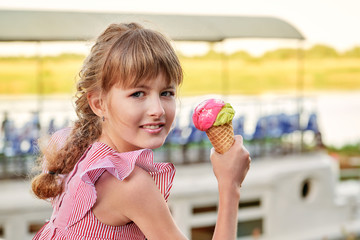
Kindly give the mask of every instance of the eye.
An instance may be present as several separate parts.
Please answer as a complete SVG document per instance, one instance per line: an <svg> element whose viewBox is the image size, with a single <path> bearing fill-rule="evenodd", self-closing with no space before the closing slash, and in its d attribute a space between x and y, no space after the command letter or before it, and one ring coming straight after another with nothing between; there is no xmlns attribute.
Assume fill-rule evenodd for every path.
<svg viewBox="0 0 360 240"><path fill-rule="evenodd" d="M144 96L144 92L139 91L137 92L136 92L130 95L130 96L135 98L142 97Z"/></svg>
<svg viewBox="0 0 360 240"><path fill-rule="evenodd" d="M167 97L171 97L175 95L175 92L173 91L165 91L161 93L161 96Z"/></svg>

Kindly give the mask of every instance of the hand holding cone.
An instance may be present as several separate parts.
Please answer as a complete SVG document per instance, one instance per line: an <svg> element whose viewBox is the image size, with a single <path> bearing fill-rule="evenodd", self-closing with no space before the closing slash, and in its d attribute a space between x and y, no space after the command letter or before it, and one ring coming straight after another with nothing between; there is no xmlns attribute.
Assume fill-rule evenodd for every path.
<svg viewBox="0 0 360 240"><path fill-rule="evenodd" d="M215 99L209 99L199 104L195 109L192 117L195 127L201 131L205 131L216 152L223 154L233 145L234 141L234 134L232 124L232 120L234 116L235 112L229 103L225 103L221 100Z"/></svg>

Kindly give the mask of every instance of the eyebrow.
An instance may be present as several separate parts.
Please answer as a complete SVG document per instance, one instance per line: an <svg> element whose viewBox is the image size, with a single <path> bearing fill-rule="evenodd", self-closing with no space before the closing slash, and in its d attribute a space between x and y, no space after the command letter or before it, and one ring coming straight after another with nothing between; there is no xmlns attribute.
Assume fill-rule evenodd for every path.
<svg viewBox="0 0 360 240"><path fill-rule="evenodd" d="M165 89L176 89L176 86L172 85L168 85L170 86L165 87Z"/></svg>
<svg viewBox="0 0 360 240"><path fill-rule="evenodd" d="M151 86L143 85L137 85L129 87L132 88L140 88L149 89L150 87Z"/></svg>
<svg viewBox="0 0 360 240"><path fill-rule="evenodd" d="M144 85L136 85L138 86L130 87L131 88L139 88L150 89L151 87L152 86ZM163 88L164 89L176 89L176 86L172 85L168 85Z"/></svg>

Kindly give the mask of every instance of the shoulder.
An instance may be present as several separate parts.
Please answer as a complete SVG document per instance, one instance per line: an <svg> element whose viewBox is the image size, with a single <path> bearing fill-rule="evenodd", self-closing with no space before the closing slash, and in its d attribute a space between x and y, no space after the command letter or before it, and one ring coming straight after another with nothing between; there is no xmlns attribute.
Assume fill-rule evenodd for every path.
<svg viewBox="0 0 360 240"><path fill-rule="evenodd" d="M144 205L144 201L160 194L156 186L154 181L148 172L139 167L135 167L131 174L128 177L121 181L107 171L104 172L95 184L96 189L97 199L93 209L95 216L101 221L106 224L113 225L122 225L134 220L142 211L138 210Z"/></svg>
<svg viewBox="0 0 360 240"><path fill-rule="evenodd" d="M122 225L131 221L137 225L148 239L185 239L177 227L171 215L170 211L162 194L149 173L143 169L136 166L130 175L122 181L120 181L108 172L104 172L96 187L98 194L97 204L93 210L96 217L105 223L115 225Z"/></svg>
<svg viewBox="0 0 360 240"><path fill-rule="evenodd" d="M145 190L150 185L156 186L154 181L150 174L142 168L135 166L132 172L125 179L121 181L115 177L107 171L105 171L96 183L96 187L98 192L108 192L106 191L112 192L110 196L116 197L120 194L124 199L124 193L126 193L126 196L135 195L140 192ZM117 189L118 191L113 192L114 189Z"/></svg>
<svg viewBox="0 0 360 240"><path fill-rule="evenodd" d="M148 194L152 191L156 189L157 190L156 184L150 174L141 168L136 165L130 175L125 178L124 180L120 180L108 171L105 171L98 180L95 185L98 197L99 198L104 198L110 200L114 199L117 205L121 205L120 202L123 204L134 201L134 199L138 199L142 194Z"/></svg>

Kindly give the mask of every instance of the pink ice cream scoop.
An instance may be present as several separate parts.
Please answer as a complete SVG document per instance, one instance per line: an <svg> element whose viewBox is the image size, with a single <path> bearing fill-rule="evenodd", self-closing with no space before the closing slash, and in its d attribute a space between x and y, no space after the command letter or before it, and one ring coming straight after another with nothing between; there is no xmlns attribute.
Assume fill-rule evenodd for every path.
<svg viewBox="0 0 360 240"><path fill-rule="evenodd" d="M222 108L225 104L225 102L221 100L217 99L208 99L199 104L195 109L192 118L194 124L196 128L202 131L207 131L214 123L216 119L218 114Z"/></svg>

